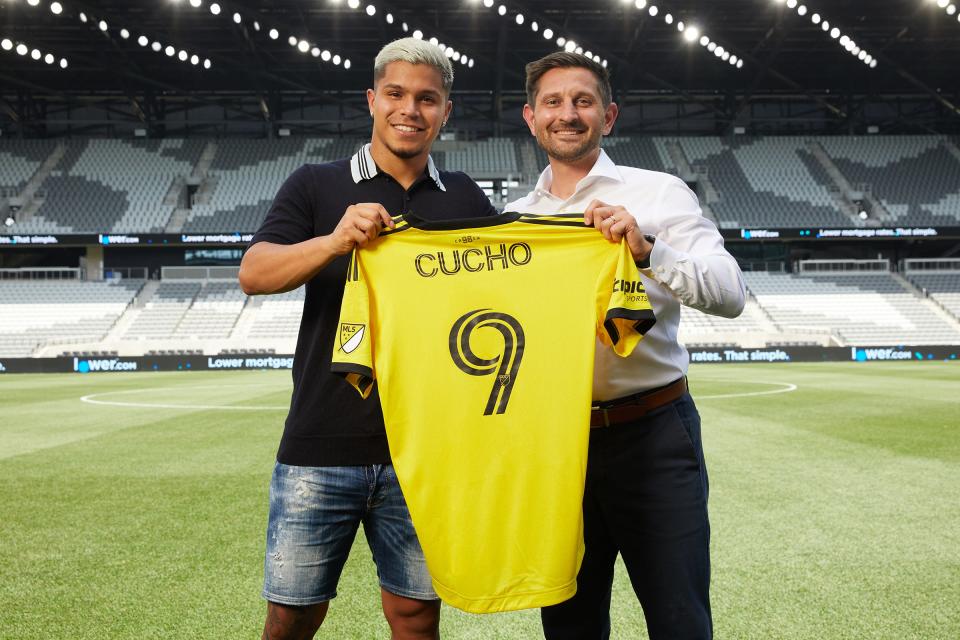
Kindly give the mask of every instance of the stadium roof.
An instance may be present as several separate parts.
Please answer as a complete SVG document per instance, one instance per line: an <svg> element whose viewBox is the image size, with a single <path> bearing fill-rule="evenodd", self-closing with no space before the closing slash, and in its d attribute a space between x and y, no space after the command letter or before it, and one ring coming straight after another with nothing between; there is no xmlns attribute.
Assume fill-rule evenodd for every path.
<svg viewBox="0 0 960 640"><path fill-rule="evenodd" d="M369 86L373 58L382 44L418 30L451 48L457 71L456 92L521 92L523 87L523 64L558 49L558 37L570 41L609 65L616 93L688 96L725 92L735 104L751 96L805 95L829 108L844 109L842 96L925 96L951 117L960 118L960 23L959 0L888 0L882 3L846 0L628 0L517 2L510 0L391 0L274 0L270 2L190 0L0 0L0 41L0 90L0 109L15 110L10 96L19 91L49 95L106 92L134 95L146 91L180 94L199 92L236 92L254 94L285 90L325 96ZM16 55L20 43L26 45L25 55Z"/></svg>

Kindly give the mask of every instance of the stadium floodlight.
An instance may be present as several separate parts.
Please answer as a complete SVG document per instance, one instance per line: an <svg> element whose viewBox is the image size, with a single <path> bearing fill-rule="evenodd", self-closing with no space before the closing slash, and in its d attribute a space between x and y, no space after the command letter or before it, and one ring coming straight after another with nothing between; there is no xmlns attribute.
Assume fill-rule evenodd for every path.
<svg viewBox="0 0 960 640"><path fill-rule="evenodd" d="M413 37L419 40L423 39L423 33L421 30L417 29L413 31L412 36Z"/></svg>
<svg viewBox="0 0 960 640"><path fill-rule="evenodd" d="M18 55L25 56L29 53L29 49L24 43L19 43L16 47L16 52Z"/></svg>
<svg viewBox="0 0 960 640"><path fill-rule="evenodd" d="M63 8L60 2L54 2L50 4L50 9L53 14L58 15L62 14Z"/></svg>
<svg viewBox="0 0 960 640"><path fill-rule="evenodd" d="M525 19L523 14L522 13L518 13L515 17L516 24L521 25L523 24Z"/></svg>
<svg viewBox="0 0 960 640"><path fill-rule="evenodd" d="M120 34L123 39L129 39L130 35L130 32L125 28L120 29Z"/></svg>
<svg viewBox="0 0 960 640"><path fill-rule="evenodd" d="M305 40L300 40L297 46L298 50L303 53L307 53L310 48L310 43Z"/></svg>
<svg viewBox="0 0 960 640"><path fill-rule="evenodd" d="M435 46L439 46L439 40L435 37L431 37L429 40L429 42Z"/></svg>
<svg viewBox="0 0 960 640"><path fill-rule="evenodd" d="M371 4L366 6L365 11L367 15L372 17L376 14L376 10L377 11L375 6Z"/></svg>
<svg viewBox="0 0 960 640"><path fill-rule="evenodd" d="M394 17L392 13L387 13L385 17L386 22L389 24L393 24L394 22Z"/></svg>
<svg viewBox="0 0 960 640"><path fill-rule="evenodd" d="M505 16L507 12L507 10L506 6L501 4L498 8L498 14L501 16Z"/></svg>
<svg viewBox="0 0 960 640"><path fill-rule="evenodd" d="M641 9L645 8L647 4L647 0L636 0L635 5L636 9Z"/></svg>
<svg viewBox="0 0 960 640"><path fill-rule="evenodd" d="M665 22L669 25L673 23L674 19L671 13L667 13L663 18Z"/></svg>
<svg viewBox="0 0 960 640"><path fill-rule="evenodd" d="M48 53L43 58L45 63L49 65L49 64L53 64L55 62L55 58L52 54Z"/></svg>
<svg viewBox="0 0 960 640"><path fill-rule="evenodd" d="M268 35L271 39L276 40L279 38L279 31L272 27L268 33Z"/></svg>
<svg viewBox="0 0 960 640"><path fill-rule="evenodd" d="M296 47L298 43L298 39L297 38L293 36L289 36L288 39L288 44L293 47Z"/></svg>
<svg viewBox="0 0 960 640"><path fill-rule="evenodd" d="M351 65L351 61L349 59L345 59L343 63L344 70L345 69L350 69Z"/></svg>
<svg viewBox="0 0 960 640"><path fill-rule="evenodd" d="M534 21L531 22L531 30L534 32L538 32L539 28L538 22L534 20Z"/></svg>
<svg viewBox="0 0 960 640"><path fill-rule="evenodd" d="M189 54L184 50L180 50L178 53L178 58L181 62L185 62L189 59Z"/></svg>
<svg viewBox="0 0 960 640"><path fill-rule="evenodd" d="M221 12L221 8L219 4L215 2L210 5L209 9L211 14L215 15L219 15Z"/></svg>
<svg viewBox="0 0 960 640"><path fill-rule="evenodd" d="M199 8L202 4L202 0L190 0L190 5L195 8Z"/></svg>
<svg viewBox="0 0 960 640"><path fill-rule="evenodd" d="M158 41L154 41L151 46L151 49L155 52L160 52L162 49L162 44Z"/></svg>
<svg viewBox="0 0 960 640"><path fill-rule="evenodd" d="M543 30L542 34L544 39L549 40L553 38L554 33L552 29L551 28L547 28Z"/></svg>
<svg viewBox="0 0 960 640"><path fill-rule="evenodd" d="M807 15L808 10L806 6L804 5L800 5L797 9L797 11L798 15L803 16Z"/></svg>
<svg viewBox="0 0 960 640"><path fill-rule="evenodd" d="M334 54L332 60L333 64L335 65L339 65L341 61L341 59L340 55L336 54Z"/></svg>
<svg viewBox="0 0 960 640"><path fill-rule="evenodd" d="M88 22L88 18L84 12L80 12L78 16L80 20L83 24Z"/></svg>
<svg viewBox="0 0 960 640"><path fill-rule="evenodd" d="M34 48L31 52L31 58L38 61L41 59L42 55L41 51L38 49Z"/></svg>
<svg viewBox="0 0 960 640"><path fill-rule="evenodd" d="M655 17L658 15L659 11L658 7L655 5L651 5L648 10L649 15L653 17Z"/></svg>
<svg viewBox="0 0 960 640"><path fill-rule="evenodd" d="M688 42L692 43L698 40L699 36L700 38L699 29L695 26L691 26L685 29L684 35L684 39Z"/></svg>
<svg viewBox="0 0 960 640"><path fill-rule="evenodd" d="M332 55L329 50L323 50L321 53L321 59L324 61L328 61L331 59Z"/></svg>
<svg viewBox="0 0 960 640"><path fill-rule="evenodd" d="M169 57L173 57L175 55L176 51L174 47L170 45L169 45L164 49L164 53Z"/></svg>
<svg viewBox="0 0 960 640"><path fill-rule="evenodd" d="M314 46L311 50L311 55L316 58L320 56L321 51L318 47Z"/></svg>
<svg viewBox="0 0 960 640"><path fill-rule="evenodd" d="M31 6L38 6L39 4L39 0L27 0L27 3Z"/></svg>
<svg viewBox="0 0 960 640"><path fill-rule="evenodd" d="M139 36L139 37L137 41L138 43L141 47L145 47L149 45L149 39L145 36L143 35Z"/></svg>
<svg viewBox="0 0 960 640"><path fill-rule="evenodd" d="M494 0L483 0L483 5L487 8L492 8L494 4Z"/></svg>
<svg viewBox="0 0 960 640"><path fill-rule="evenodd" d="M236 12L233 15L233 20L235 24L241 24L242 20L242 17L240 13Z"/></svg>
<svg viewBox="0 0 960 640"><path fill-rule="evenodd" d="M815 24L819 24L821 21L821 17L819 13L813 13L811 17L811 21Z"/></svg>
<svg viewBox="0 0 960 640"><path fill-rule="evenodd" d="M108 25L106 21L104 20L100 20L98 24L98 29L99 27L100 31L105 32L108 30Z"/></svg>
<svg viewBox="0 0 960 640"><path fill-rule="evenodd" d="M203 68L208 70L210 69L212 65L210 60L208 59L204 59L203 64Z"/></svg>
<svg viewBox="0 0 960 640"><path fill-rule="evenodd" d="M200 63L199 62L199 57L195 54L194 54L190 57L190 61L191 65L195 66Z"/></svg>
<svg viewBox="0 0 960 640"><path fill-rule="evenodd" d="M347 4L349 8L353 9L357 9L358 8L360 4L359 0L348 0Z"/></svg>
<svg viewBox="0 0 960 640"><path fill-rule="evenodd" d="M3 38L5 39L0 40L0 48L6 51L10 51L14 46L12 41L7 38Z"/></svg>

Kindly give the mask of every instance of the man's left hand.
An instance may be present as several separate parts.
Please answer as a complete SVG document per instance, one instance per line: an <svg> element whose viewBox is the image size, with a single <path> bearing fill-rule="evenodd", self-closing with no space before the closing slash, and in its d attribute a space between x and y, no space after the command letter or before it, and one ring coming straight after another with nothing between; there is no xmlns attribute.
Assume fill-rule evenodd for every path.
<svg viewBox="0 0 960 640"><path fill-rule="evenodd" d="M593 226L601 232L607 240L618 243L625 236L635 262L642 262L648 258L654 246L647 240L637 227L637 222L633 215L622 206L618 205L610 205L598 200L593 200L584 211L584 221L586 225Z"/></svg>

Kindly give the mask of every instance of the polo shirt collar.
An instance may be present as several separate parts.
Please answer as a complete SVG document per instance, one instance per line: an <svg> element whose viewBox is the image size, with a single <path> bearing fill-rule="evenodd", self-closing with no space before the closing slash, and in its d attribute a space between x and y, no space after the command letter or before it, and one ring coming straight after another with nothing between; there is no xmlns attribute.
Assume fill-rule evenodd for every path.
<svg viewBox="0 0 960 640"><path fill-rule="evenodd" d="M370 152L371 143L367 143L360 148L352 157L350 161L351 172L353 180L356 183L373 178L377 175L379 171L373 158ZM428 174L433 181L441 191L446 191L445 187L440 178L440 175L431 156L428 156L427 169Z"/></svg>
<svg viewBox="0 0 960 640"><path fill-rule="evenodd" d="M614 162L610 158L601 147L598 158L588 174L578 182L576 191L586 187L597 181L607 179L619 182L624 182L624 179ZM553 179L551 166L548 164L541 174L535 188L535 192L542 193L549 193Z"/></svg>

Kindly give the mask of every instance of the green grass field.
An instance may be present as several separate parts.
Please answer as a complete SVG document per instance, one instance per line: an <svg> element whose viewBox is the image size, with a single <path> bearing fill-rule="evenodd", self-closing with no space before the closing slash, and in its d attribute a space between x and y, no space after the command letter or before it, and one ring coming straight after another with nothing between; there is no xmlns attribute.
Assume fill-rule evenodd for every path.
<svg viewBox="0 0 960 640"><path fill-rule="evenodd" d="M289 395L289 372L169 373L1 376L0 385L0 638L41 639L258 638L265 609L260 594L268 482ZM717 638L761 639L960 638L960 364L929 362L890 364L701 365L691 370L691 385L703 418L703 434L710 474L713 535L713 605ZM388 638L387 627L380 613L376 575L365 543L360 535L319 638ZM445 606L441 633L451 639L541 638L537 611L474 617ZM622 569L614 585L614 638L646 638L641 611Z"/></svg>

